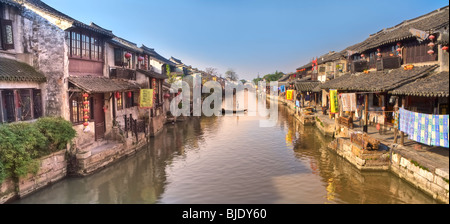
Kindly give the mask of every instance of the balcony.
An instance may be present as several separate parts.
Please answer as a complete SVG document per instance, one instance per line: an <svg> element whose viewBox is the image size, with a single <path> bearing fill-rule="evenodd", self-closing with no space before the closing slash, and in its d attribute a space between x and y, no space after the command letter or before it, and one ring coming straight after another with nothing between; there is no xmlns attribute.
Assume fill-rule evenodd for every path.
<svg viewBox="0 0 450 224"><path fill-rule="evenodd" d="M357 60L359 61L355 61L351 63L351 73L362 72L365 70L369 68L368 63L366 60Z"/></svg>
<svg viewBox="0 0 450 224"><path fill-rule="evenodd" d="M389 57L384 57L377 61L376 66L377 71L380 71L386 69L395 69L400 67L401 65L401 58L396 56L387 56Z"/></svg>
<svg viewBox="0 0 450 224"><path fill-rule="evenodd" d="M110 78L117 79L121 79L136 80L136 71L131 69L121 68L110 68Z"/></svg>

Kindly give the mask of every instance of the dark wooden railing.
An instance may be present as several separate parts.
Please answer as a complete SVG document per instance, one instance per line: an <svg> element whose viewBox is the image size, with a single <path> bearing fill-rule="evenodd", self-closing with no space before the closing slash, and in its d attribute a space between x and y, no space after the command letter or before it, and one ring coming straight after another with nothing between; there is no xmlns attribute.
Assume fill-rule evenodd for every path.
<svg viewBox="0 0 450 224"><path fill-rule="evenodd" d="M131 69L121 68L110 68L110 78L118 78L132 80L136 80L136 71Z"/></svg>
<svg viewBox="0 0 450 224"><path fill-rule="evenodd" d="M133 119L132 114L130 114L128 118L127 115L123 115L124 117L124 131L126 134L126 138L128 138L128 132L131 132L131 136L135 135L136 141L138 141L138 133L145 133L146 138L147 136L148 131L147 129L147 125L145 121L146 120L141 120Z"/></svg>

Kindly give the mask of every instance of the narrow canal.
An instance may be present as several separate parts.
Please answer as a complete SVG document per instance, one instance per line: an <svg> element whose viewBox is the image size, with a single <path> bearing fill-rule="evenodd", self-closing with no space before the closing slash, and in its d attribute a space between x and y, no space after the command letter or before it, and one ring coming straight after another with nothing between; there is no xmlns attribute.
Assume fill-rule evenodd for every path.
<svg viewBox="0 0 450 224"><path fill-rule="evenodd" d="M230 117L206 117L199 119L193 118L187 121L167 125L159 135L151 139L151 142L135 155L119 162L93 175L82 178L68 178L13 203L195 203L295 203L310 204L335 203L339 204L354 203L438 203L419 190L388 172L361 172L349 163L325 147L331 139L322 136L315 127L302 127L296 119L289 115L286 107L280 106L276 127L259 127L259 120L264 118L252 116Z"/></svg>

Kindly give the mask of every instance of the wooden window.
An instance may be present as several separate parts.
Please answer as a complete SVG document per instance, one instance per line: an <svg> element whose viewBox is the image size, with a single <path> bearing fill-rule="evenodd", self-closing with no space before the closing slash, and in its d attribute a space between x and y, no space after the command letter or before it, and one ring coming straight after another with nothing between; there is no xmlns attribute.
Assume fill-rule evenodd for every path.
<svg viewBox="0 0 450 224"><path fill-rule="evenodd" d="M18 115L18 120L23 121L27 120L31 120L33 118L32 111L32 93L30 89L23 89L17 91L18 95L19 106Z"/></svg>
<svg viewBox="0 0 450 224"><path fill-rule="evenodd" d="M88 33L82 33L78 31L70 31L72 32L67 32L67 36L70 41L70 57L79 57L90 60L103 61L103 47L101 39Z"/></svg>
<svg viewBox="0 0 450 224"><path fill-rule="evenodd" d="M81 37L81 54L82 58L86 58L89 59L91 58L90 53L90 45L89 41L90 39L88 35L82 34Z"/></svg>
<svg viewBox="0 0 450 224"><path fill-rule="evenodd" d="M122 66L124 65L123 61L124 63L124 54L123 50L119 48L115 48L114 51L114 58L115 66Z"/></svg>
<svg viewBox="0 0 450 224"><path fill-rule="evenodd" d="M405 50L404 59L405 63L418 63L422 62L435 61L438 59L437 56L437 47L435 46L433 50L435 51L435 54L431 55L427 54L428 49L429 51L428 42L423 41L422 44L416 41L411 43L405 44Z"/></svg>
<svg viewBox="0 0 450 224"><path fill-rule="evenodd" d="M74 32L72 30L71 35L71 56L74 57L80 57L81 55L81 42L80 44L81 37L80 33Z"/></svg>
<svg viewBox="0 0 450 224"><path fill-rule="evenodd" d="M1 45L4 50L13 49L14 49L14 42L13 31L12 22L13 21L9 20L0 19L0 27Z"/></svg>
<svg viewBox="0 0 450 224"><path fill-rule="evenodd" d="M94 37L91 37L91 59L94 60L99 60L99 47L98 38Z"/></svg>
<svg viewBox="0 0 450 224"><path fill-rule="evenodd" d="M71 117L70 118L72 123L75 124L79 124L83 122L83 117L84 113L83 111L84 107L83 104L83 100L80 94L74 94L70 99L70 113Z"/></svg>
<svg viewBox="0 0 450 224"><path fill-rule="evenodd" d="M43 112L42 97L41 90L37 89L33 90L33 100L34 106L33 104L34 117L35 119L43 116Z"/></svg>
<svg viewBox="0 0 450 224"><path fill-rule="evenodd" d="M6 90L0 90L0 122L8 122L23 121L30 120L38 118L42 116L42 99L40 90L34 89L8 89Z"/></svg>
<svg viewBox="0 0 450 224"><path fill-rule="evenodd" d="M134 106L134 101L135 101L134 99L135 93L132 91L128 92L126 92L126 108L129 108ZM129 97L129 95L127 94L131 93L131 97Z"/></svg>
<svg viewBox="0 0 450 224"><path fill-rule="evenodd" d="M120 93L120 97L115 99L117 100L117 110L122 110L123 108L123 93Z"/></svg>

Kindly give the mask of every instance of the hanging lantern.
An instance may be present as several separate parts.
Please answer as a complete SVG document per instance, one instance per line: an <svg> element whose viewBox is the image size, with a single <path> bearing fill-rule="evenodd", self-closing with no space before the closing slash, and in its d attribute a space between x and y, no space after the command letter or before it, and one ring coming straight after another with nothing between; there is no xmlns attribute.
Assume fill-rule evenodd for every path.
<svg viewBox="0 0 450 224"><path fill-rule="evenodd" d="M88 93L84 93L82 96L85 98L86 98L90 95Z"/></svg>
<svg viewBox="0 0 450 224"><path fill-rule="evenodd" d="M126 59L130 59L132 56L132 54L128 52L124 55Z"/></svg>
<svg viewBox="0 0 450 224"><path fill-rule="evenodd" d="M85 105L88 105L89 103L89 101L83 101L84 106Z"/></svg>
<svg viewBox="0 0 450 224"><path fill-rule="evenodd" d="M376 50L379 52L382 50L379 48Z"/></svg>
<svg viewBox="0 0 450 224"><path fill-rule="evenodd" d="M432 48L436 45L432 42L431 42L427 45L431 48Z"/></svg>
<svg viewBox="0 0 450 224"><path fill-rule="evenodd" d="M449 49L448 46L444 46L443 45L442 50L447 51Z"/></svg>
<svg viewBox="0 0 450 224"><path fill-rule="evenodd" d="M83 118L87 120L88 118L89 120L89 116L87 115L86 114Z"/></svg>
<svg viewBox="0 0 450 224"><path fill-rule="evenodd" d="M89 112L89 109L85 108L84 107L83 112Z"/></svg>
<svg viewBox="0 0 450 224"><path fill-rule="evenodd" d="M139 55L138 60L140 62L144 60L144 57L140 56Z"/></svg>
<svg viewBox="0 0 450 224"><path fill-rule="evenodd" d="M402 49L401 48L397 48L396 51L400 52Z"/></svg>
<svg viewBox="0 0 450 224"><path fill-rule="evenodd" d="M116 99L119 99L121 96L120 92L116 92Z"/></svg>
<svg viewBox="0 0 450 224"><path fill-rule="evenodd" d="M130 90L127 94L129 99L130 98L132 97L132 92Z"/></svg>
<svg viewBox="0 0 450 224"><path fill-rule="evenodd" d="M431 55L435 53L434 52L433 50L430 50L426 52Z"/></svg>
<svg viewBox="0 0 450 224"><path fill-rule="evenodd" d="M361 54L361 57L364 58L366 56L363 54Z"/></svg>
<svg viewBox="0 0 450 224"><path fill-rule="evenodd" d="M381 57L382 54L381 53L377 53L377 56L380 57Z"/></svg>
<svg viewBox="0 0 450 224"><path fill-rule="evenodd" d="M400 41L399 43L398 41L397 46L399 46L400 48L401 44Z"/></svg>
<svg viewBox="0 0 450 224"><path fill-rule="evenodd" d="M434 40L435 38L435 36L434 35L430 35L428 38L431 40Z"/></svg>
<svg viewBox="0 0 450 224"><path fill-rule="evenodd" d="M108 108L109 107L105 106L103 108L104 112L106 112Z"/></svg>
<svg viewBox="0 0 450 224"><path fill-rule="evenodd" d="M89 123L88 122L84 122L83 124L85 127L89 125Z"/></svg>
<svg viewBox="0 0 450 224"><path fill-rule="evenodd" d="M391 57L395 55L392 53L390 53L389 56L391 56Z"/></svg>

